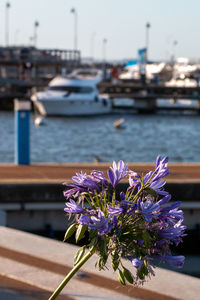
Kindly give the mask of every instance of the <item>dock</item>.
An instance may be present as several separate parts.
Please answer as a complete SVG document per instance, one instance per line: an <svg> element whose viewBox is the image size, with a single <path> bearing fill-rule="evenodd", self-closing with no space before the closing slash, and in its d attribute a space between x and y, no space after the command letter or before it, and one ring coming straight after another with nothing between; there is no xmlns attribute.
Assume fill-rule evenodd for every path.
<svg viewBox="0 0 200 300"><path fill-rule="evenodd" d="M40 299L47 299L73 267L73 258L79 247L68 243L64 243L32 234L0 226L0 278L1 282L0 289L0 299L19 299L23 300ZM104 299L111 300L111 299L122 300L198 300L200 291L200 279L173 271L180 271L180 269L167 270L159 267L155 269L155 275L142 286L138 287L131 285L122 286L117 279L117 274L114 273L109 263L105 270L99 271L95 267L98 257L94 254L66 286L57 300L73 300ZM191 262L191 256L186 261L183 271L187 274L188 268ZM135 272L128 261L123 259L123 265L133 272ZM196 258L193 268L198 270L198 258Z"/></svg>
<svg viewBox="0 0 200 300"><path fill-rule="evenodd" d="M101 94L106 94L110 97L112 104L112 109L135 109L141 112L154 112L158 110L194 110L200 112L200 86L193 87L177 86L167 86L164 84L155 84L149 83L147 84L130 81L125 82L119 81L118 84L113 84L108 81L104 81L99 84L98 87ZM183 100L196 100L197 103L196 106L186 105L177 106L173 105L166 105L159 107L157 104L157 99L167 100L172 99L174 102L180 99ZM134 100L130 106L124 105L116 105L115 98L123 100L128 98Z"/></svg>
<svg viewBox="0 0 200 300"><path fill-rule="evenodd" d="M67 220L63 211L66 200L62 194L66 187L63 182L71 182L76 172L84 171L88 174L93 170L100 170L106 173L111 164L109 163L70 163L66 164L46 163L39 163L28 166L9 164L0 164L0 210L2 213L2 219L5 225L22 230L33 231L40 231L50 227L54 231L61 231L65 230ZM191 229L197 228L200 218L200 163L169 163L170 174L167 178L166 190L172 195L172 201L182 201L181 207L184 211L187 226ZM129 168L143 175L155 168L155 164L151 163L129 163ZM126 188L128 180L127 178L119 184L120 191Z"/></svg>
<svg viewBox="0 0 200 300"><path fill-rule="evenodd" d="M44 163L35 163L30 165L0 164L0 184L44 184L48 183L53 184L61 184L67 181L69 182L74 174L81 171L89 173L93 170L98 170L103 171L107 176L106 172L111 165L111 163ZM166 179L168 183L200 183L200 163L169 163L170 175ZM128 163L130 169L141 174L144 174L155 168L155 163Z"/></svg>

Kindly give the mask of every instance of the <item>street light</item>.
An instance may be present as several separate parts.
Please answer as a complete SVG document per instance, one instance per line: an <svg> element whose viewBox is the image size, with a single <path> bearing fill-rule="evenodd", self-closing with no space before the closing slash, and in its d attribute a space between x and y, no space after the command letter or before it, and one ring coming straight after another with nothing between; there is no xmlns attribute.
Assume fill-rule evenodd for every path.
<svg viewBox="0 0 200 300"><path fill-rule="evenodd" d="M9 10L10 6L11 6L9 2L7 2L6 5L6 11L5 26L5 43L8 48L9 45Z"/></svg>
<svg viewBox="0 0 200 300"><path fill-rule="evenodd" d="M106 61L106 48L107 40L105 37L103 40L103 43L102 52L104 64Z"/></svg>
<svg viewBox="0 0 200 300"><path fill-rule="evenodd" d="M106 75L106 48L107 40L105 37L103 40L102 50L103 62L103 74L105 80L107 76Z"/></svg>
<svg viewBox="0 0 200 300"><path fill-rule="evenodd" d="M37 43L37 37L38 39L37 33L37 29L39 26L39 22L37 21L35 21L34 26L34 45L36 49Z"/></svg>
<svg viewBox="0 0 200 300"><path fill-rule="evenodd" d="M90 49L91 53L90 51L91 61L95 60L94 59L94 42L96 34L96 32L93 32L91 36L91 40Z"/></svg>
<svg viewBox="0 0 200 300"><path fill-rule="evenodd" d="M78 24L77 26L78 20L78 16L77 11L74 7L73 9L72 7L71 12L72 13L74 14L74 50L76 51L78 47L78 37L77 28Z"/></svg>
<svg viewBox="0 0 200 300"><path fill-rule="evenodd" d="M146 53L146 58L148 58L149 43L149 30L151 26L151 25L148 21L146 24L146 51L147 55Z"/></svg>
<svg viewBox="0 0 200 300"><path fill-rule="evenodd" d="M173 63L175 63L176 55L176 47L178 43L177 39L176 41L175 39L173 42L173 52L172 59Z"/></svg>

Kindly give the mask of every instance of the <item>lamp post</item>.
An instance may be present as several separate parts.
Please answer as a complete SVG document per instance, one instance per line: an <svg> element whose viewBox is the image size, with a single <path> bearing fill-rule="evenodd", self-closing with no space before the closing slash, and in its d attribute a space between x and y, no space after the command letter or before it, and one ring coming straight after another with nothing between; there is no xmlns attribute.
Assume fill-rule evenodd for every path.
<svg viewBox="0 0 200 300"><path fill-rule="evenodd" d="M72 8L71 10L71 14L72 12L74 15L74 51L76 51L78 47L78 34L77 30L78 24L78 14L76 9L74 8Z"/></svg>
<svg viewBox="0 0 200 300"><path fill-rule="evenodd" d="M38 36L37 33L37 29L39 26L39 22L37 21L35 21L34 26L34 45L36 49L37 44L37 40Z"/></svg>
<svg viewBox="0 0 200 300"><path fill-rule="evenodd" d="M146 24L146 51L147 55L146 53L146 58L148 58L149 46L149 30L151 26L151 25L148 21Z"/></svg>
<svg viewBox="0 0 200 300"><path fill-rule="evenodd" d="M91 36L90 47L90 52L91 60L93 63L94 59L94 42L96 34L96 32L93 32Z"/></svg>
<svg viewBox="0 0 200 300"><path fill-rule="evenodd" d="M177 39L176 41L175 39L173 42L173 53L172 57L173 63L175 63L176 55L176 47L178 43Z"/></svg>
<svg viewBox="0 0 200 300"><path fill-rule="evenodd" d="M103 65L104 79L106 79L106 48L107 40L105 37L103 40L102 51L103 61Z"/></svg>
<svg viewBox="0 0 200 300"><path fill-rule="evenodd" d="M9 2L7 2L6 5L6 11L5 26L5 43L8 48L9 45L9 10L11 6Z"/></svg>
<svg viewBox="0 0 200 300"><path fill-rule="evenodd" d="M105 37L103 40L102 54L104 63L106 63L106 48L107 40Z"/></svg>

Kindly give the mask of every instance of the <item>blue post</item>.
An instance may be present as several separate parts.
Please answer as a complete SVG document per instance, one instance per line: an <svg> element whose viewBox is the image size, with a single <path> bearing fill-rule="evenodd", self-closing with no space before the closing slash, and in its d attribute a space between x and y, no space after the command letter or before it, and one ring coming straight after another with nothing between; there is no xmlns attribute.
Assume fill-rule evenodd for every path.
<svg viewBox="0 0 200 300"><path fill-rule="evenodd" d="M15 115L15 163L19 165L29 165L30 163L30 141L29 143L30 127L29 129L31 103L28 101L20 101L16 99L14 103Z"/></svg>

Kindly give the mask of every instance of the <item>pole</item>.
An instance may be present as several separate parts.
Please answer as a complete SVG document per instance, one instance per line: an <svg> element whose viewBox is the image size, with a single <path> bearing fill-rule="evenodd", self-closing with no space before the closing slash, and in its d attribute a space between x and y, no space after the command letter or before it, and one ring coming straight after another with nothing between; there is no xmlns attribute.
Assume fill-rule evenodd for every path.
<svg viewBox="0 0 200 300"><path fill-rule="evenodd" d="M147 22L146 25L146 48L147 58L148 60L149 48L149 29L151 26L149 22Z"/></svg>
<svg viewBox="0 0 200 300"><path fill-rule="evenodd" d="M37 21L35 21L34 26L34 45L36 49L37 43L37 27L39 26L39 22Z"/></svg>
<svg viewBox="0 0 200 300"><path fill-rule="evenodd" d="M94 60L94 41L96 34L96 32L93 32L91 38L90 50L91 52L90 51L91 58L92 63Z"/></svg>
<svg viewBox="0 0 200 300"><path fill-rule="evenodd" d="M29 165L30 163L30 147L29 143L30 129L29 130L30 124L30 113L31 105L30 101L20 101L16 98L14 102L15 116L15 163L19 165Z"/></svg>
<svg viewBox="0 0 200 300"><path fill-rule="evenodd" d="M71 12L72 13L74 14L74 50L75 52L78 48L78 16L77 11L74 7L73 9L72 7Z"/></svg>
<svg viewBox="0 0 200 300"><path fill-rule="evenodd" d="M5 26L5 42L7 48L9 45L9 12L10 4L8 1L6 4L6 11Z"/></svg>
<svg viewBox="0 0 200 300"><path fill-rule="evenodd" d="M103 65L104 75L104 79L106 79L106 48L107 40L105 37L103 40L103 46L102 44L103 48L102 46L103 61Z"/></svg>

